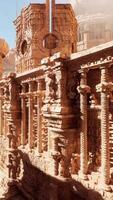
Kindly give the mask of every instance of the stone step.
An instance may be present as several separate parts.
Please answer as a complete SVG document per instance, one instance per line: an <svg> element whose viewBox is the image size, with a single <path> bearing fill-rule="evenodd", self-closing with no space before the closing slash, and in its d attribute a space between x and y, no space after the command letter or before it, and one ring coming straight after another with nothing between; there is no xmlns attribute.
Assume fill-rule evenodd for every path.
<svg viewBox="0 0 113 200"><path fill-rule="evenodd" d="M109 128L113 128L113 124L109 124Z"/></svg>
<svg viewBox="0 0 113 200"><path fill-rule="evenodd" d="M113 151L112 150L113 148L113 144L109 144L109 150Z"/></svg>
<svg viewBox="0 0 113 200"><path fill-rule="evenodd" d="M113 132L113 127L109 127L109 132Z"/></svg>
<svg viewBox="0 0 113 200"><path fill-rule="evenodd" d="M111 140L108 142L113 144L113 140Z"/></svg>
<svg viewBox="0 0 113 200"><path fill-rule="evenodd" d="M112 125L110 124L109 123L109 128L113 129L113 123Z"/></svg>
<svg viewBox="0 0 113 200"><path fill-rule="evenodd" d="M92 172L90 176L89 177L90 182L94 184L97 184L98 182L99 177L99 173L95 172Z"/></svg>
<svg viewBox="0 0 113 200"><path fill-rule="evenodd" d="M112 138L113 136L113 131L111 132L110 130L109 133Z"/></svg>
<svg viewBox="0 0 113 200"><path fill-rule="evenodd" d="M108 149L110 150L110 153L113 153L113 148Z"/></svg>
<svg viewBox="0 0 113 200"><path fill-rule="evenodd" d="M109 129L109 133L113 133L113 129Z"/></svg>
<svg viewBox="0 0 113 200"><path fill-rule="evenodd" d="M113 134L110 134L110 138L108 139L113 139Z"/></svg>
<svg viewBox="0 0 113 200"><path fill-rule="evenodd" d="M108 123L113 124L113 121L111 120L108 121L110 122Z"/></svg>
<svg viewBox="0 0 113 200"><path fill-rule="evenodd" d="M112 135L113 135L113 129L108 131L110 132L109 133Z"/></svg>

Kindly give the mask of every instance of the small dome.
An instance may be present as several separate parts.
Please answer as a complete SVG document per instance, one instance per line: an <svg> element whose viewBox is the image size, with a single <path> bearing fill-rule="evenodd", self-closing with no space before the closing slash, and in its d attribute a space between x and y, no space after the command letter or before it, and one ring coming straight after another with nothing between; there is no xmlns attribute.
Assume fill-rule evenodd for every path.
<svg viewBox="0 0 113 200"><path fill-rule="evenodd" d="M9 50L9 47L7 43L4 39L0 38L0 53L4 59L4 57L5 57Z"/></svg>
<svg viewBox="0 0 113 200"><path fill-rule="evenodd" d="M102 13L107 14L112 13L113 1L111 0L94 0L96 1L88 0L71 0L69 1L74 2L75 6L75 9L78 15L91 14Z"/></svg>

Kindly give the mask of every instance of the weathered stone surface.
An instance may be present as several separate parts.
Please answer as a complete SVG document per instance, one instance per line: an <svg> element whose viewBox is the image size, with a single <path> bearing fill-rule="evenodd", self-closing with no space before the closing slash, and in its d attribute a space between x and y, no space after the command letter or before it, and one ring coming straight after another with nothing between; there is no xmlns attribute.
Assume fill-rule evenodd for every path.
<svg viewBox="0 0 113 200"><path fill-rule="evenodd" d="M53 16L54 21L53 26L53 34L48 35L48 18L49 0L45 4L31 4L26 8L22 10L21 14L15 21L17 37L16 73L11 73L0 80L0 165L5 174L1 181L2 193L5 193L5 199L18 199L59 200L63 199L68 200L75 199L104 200L112 199L113 181L113 172L112 168L113 160L113 134L113 52L113 42L81 52L70 55L73 51L72 47L74 42L76 52L76 21L70 6L68 5L57 5L53 4L53 10L55 13ZM57 44L53 42L57 35L59 40L58 44L58 48L50 49ZM41 43L44 36L46 35L44 43L49 50L42 48ZM37 66L42 58L41 66ZM47 19L47 23L44 27L45 21ZM44 55L48 57L43 59ZM62 39L60 42L60 35ZM44 18L45 14L47 18Z"/></svg>

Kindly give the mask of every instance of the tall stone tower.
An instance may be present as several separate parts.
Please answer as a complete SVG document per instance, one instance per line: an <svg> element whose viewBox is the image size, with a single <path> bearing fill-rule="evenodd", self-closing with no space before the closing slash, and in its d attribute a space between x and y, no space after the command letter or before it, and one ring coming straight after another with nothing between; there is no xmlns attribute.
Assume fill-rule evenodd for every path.
<svg viewBox="0 0 113 200"><path fill-rule="evenodd" d="M16 72L19 73L30 70L40 65L40 62L42 58L47 57L57 52L61 51L69 54L73 52L76 52L76 40L77 24L76 19L74 13L70 4L55 4L55 1L52 1L52 5L51 12L52 10L51 25L52 31L50 34L50 2L51 1L47 0L45 4L31 4L26 8L22 9L21 14L22 15L18 16L14 23L16 28L16 50L17 48L16 57Z"/></svg>

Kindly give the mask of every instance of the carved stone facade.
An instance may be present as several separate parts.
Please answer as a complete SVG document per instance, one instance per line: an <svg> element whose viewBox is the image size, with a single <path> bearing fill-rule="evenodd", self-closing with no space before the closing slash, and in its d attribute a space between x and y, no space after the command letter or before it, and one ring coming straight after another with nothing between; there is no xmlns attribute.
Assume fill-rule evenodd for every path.
<svg viewBox="0 0 113 200"><path fill-rule="evenodd" d="M20 199L52 199L56 200L63 199L76 199L75 195L84 195L84 188L79 186L79 182L88 189L85 199L90 199L89 189L97 190L103 197L103 199L108 200L113 199L112 191L113 189L113 143L113 77L113 42L81 52L83 53L66 54L61 47L61 51L45 58L42 57L41 64L37 66L33 65L28 70L24 68L17 68L17 73L12 73L6 77L0 80L0 115L3 121L0 125L0 146L5 141L3 146L0 150L0 163L3 173L5 170L5 183L1 185L4 190L9 189L5 194L4 199L12 199L12 195L16 199L17 190L26 198L20 197ZM26 9L36 8L36 11L40 6L45 9L44 5L31 5ZM47 190L48 198L45 197L45 190ZM68 6L65 5L66 11L70 13L70 9L67 11ZM55 7L60 9L63 5ZM31 10L25 11L30 14ZM63 197L62 187L65 194ZM100 199L95 196L93 199ZM50 181L45 180L45 176ZM17 50L21 51L18 46ZM79 196L78 199L84 198ZM73 19L74 23L77 21ZM69 191L70 195L66 192ZM47 185L45 186L45 181Z"/></svg>

